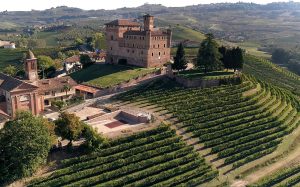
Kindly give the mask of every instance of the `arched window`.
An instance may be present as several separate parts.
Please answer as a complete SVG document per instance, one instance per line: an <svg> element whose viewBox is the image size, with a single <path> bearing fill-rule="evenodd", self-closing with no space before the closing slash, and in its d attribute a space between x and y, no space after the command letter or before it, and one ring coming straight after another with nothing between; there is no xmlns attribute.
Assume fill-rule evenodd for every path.
<svg viewBox="0 0 300 187"><path fill-rule="evenodd" d="M159 49L159 45L158 43L158 47Z"/></svg>
<svg viewBox="0 0 300 187"><path fill-rule="evenodd" d="M153 56L154 56L153 52L152 55Z"/></svg>
<svg viewBox="0 0 300 187"><path fill-rule="evenodd" d="M159 53L159 57L161 55L160 51Z"/></svg>
<svg viewBox="0 0 300 187"><path fill-rule="evenodd" d="M164 49L166 46L166 44L164 44Z"/></svg>

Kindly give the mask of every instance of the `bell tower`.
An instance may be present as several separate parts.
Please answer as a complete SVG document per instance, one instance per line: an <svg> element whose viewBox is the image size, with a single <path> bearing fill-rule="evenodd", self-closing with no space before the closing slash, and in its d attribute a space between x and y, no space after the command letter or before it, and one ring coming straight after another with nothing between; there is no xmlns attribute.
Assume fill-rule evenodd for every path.
<svg viewBox="0 0 300 187"><path fill-rule="evenodd" d="M152 31L154 27L154 17L148 14L147 14L143 16L144 18L144 30L147 31Z"/></svg>
<svg viewBox="0 0 300 187"><path fill-rule="evenodd" d="M27 54L26 59L24 62L25 70L25 78L30 81L33 82L38 80L37 65L37 58L35 58L35 57L31 50L29 50Z"/></svg>

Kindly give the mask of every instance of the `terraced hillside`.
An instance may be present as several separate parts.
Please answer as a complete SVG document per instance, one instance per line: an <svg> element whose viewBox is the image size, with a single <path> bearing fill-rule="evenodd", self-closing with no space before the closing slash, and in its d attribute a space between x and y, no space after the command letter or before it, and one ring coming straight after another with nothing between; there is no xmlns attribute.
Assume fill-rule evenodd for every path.
<svg viewBox="0 0 300 187"><path fill-rule="evenodd" d="M245 58L244 72L245 72L252 75L261 80L267 81L268 82L279 87L290 90L291 91L297 95L300 96L300 77L297 75L278 66L274 64L267 60L249 55L246 55Z"/></svg>
<svg viewBox="0 0 300 187"><path fill-rule="evenodd" d="M99 151L93 154L70 159L63 161L63 167L47 177L33 181L28 186L81 186L163 186L195 186L211 180L217 176L218 172L212 169L199 154L194 151L192 146L187 146L181 139L181 137L175 134L175 130L171 130L167 125L161 125L157 128L127 137L122 138L109 142L109 146L104 147Z"/></svg>
<svg viewBox="0 0 300 187"><path fill-rule="evenodd" d="M218 169L220 173L225 175L247 164L273 152L281 142L283 137L288 134L300 124L300 116L297 109L299 105L298 101L291 97L287 91L278 87L273 86L264 82L258 82L253 77L244 78L243 83L236 85L230 85L204 89L187 89L177 86L170 80L162 80L129 92L119 95L117 99L122 100L123 104L132 103L140 107L155 106L157 112L171 114L171 118L178 120L174 124L178 133L184 137L184 140L191 144L209 161Z"/></svg>

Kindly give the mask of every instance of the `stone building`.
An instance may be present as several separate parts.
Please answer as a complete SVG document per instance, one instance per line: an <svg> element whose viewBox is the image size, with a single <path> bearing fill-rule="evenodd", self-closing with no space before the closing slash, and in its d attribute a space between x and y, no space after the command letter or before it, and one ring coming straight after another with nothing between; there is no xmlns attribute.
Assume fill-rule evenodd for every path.
<svg viewBox="0 0 300 187"><path fill-rule="evenodd" d="M149 15L144 15L144 28L142 28L140 24L126 19L122 19L116 20L106 24L106 37L107 47L106 62L116 64L127 64L134 65L142 67L159 67L166 63L166 62L170 61L171 41L171 30L166 30L154 28L154 17Z"/></svg>
<svg viewBox="0 0 300 187"><path fill-rule="evenodd" d="M24 62L25 72L25 80L16 79L16 78L0 73L0 116L8 118L14 117L17 111L21 111L23 110L32 112L32 114L37 115L44 111L44 107L50 105L52 100L66 100L71 98L75 93L75 88L76 82L72 78L67 76L58 78L49 79L45 79L39 80L37 68L37 59L34 55L30 50L28 51L27 58Z"/></svg>

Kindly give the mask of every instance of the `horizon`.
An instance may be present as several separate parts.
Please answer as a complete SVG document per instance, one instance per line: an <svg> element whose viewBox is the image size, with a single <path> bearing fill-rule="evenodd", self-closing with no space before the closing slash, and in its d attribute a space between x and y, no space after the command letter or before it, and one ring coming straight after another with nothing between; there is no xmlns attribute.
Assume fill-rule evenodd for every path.
<svg viewBox="0 0 300 187"><path fill-rule="evenodd" d="M126 2L119 0L111 0L108 2L100 2L96 0L88 0L84 1L76 0L44 0L38 2L35 0L28 0L25 2L21 0L11 0L2 4L0 8L0 11L21 11L40 10L44 10L57 7L64 6L83 9L84 10L97 10L102 9L109 10L113 10L126 7L127 8L133 8L141 6L145 4L159 4L163 6L170 7L182 7L194 5L205 4L230 3L239 3L237 2L247 3L266 4L280 2L300 2L300 0L291 1L289 0L250 0L252 1L246 0L185 0L184 2L180 0L175 0L171 1L169 0L165 0L162 2L159 0L153 0L150 2L146 0L140 1L142 0L131 0L130 2Z"/></svg>

